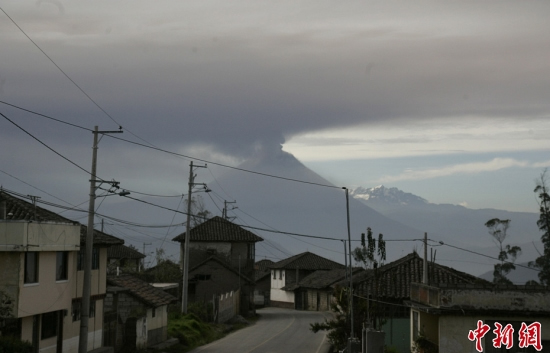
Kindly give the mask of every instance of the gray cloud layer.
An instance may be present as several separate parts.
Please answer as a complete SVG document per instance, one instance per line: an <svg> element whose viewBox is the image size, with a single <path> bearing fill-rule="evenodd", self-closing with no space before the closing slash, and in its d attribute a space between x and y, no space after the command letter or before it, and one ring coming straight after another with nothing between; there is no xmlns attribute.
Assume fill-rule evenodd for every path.
<svg viewBox="0 0 550 353"><path fill-rule="evenodd" d="M471 115L528 118L548 115L550 84L550 25L546 18L550 5L546 2L418 2L413 5L404 1L335 3L331 2L289 2L265 3L209 1L198 4L171 2L136 2L80 4L41 1L34 6L8 2L4 9L80 86L125 127L157 145L172 146L205 143L231 155L248 156L258 144L278 145L290 136L309 130L362 123L441 118L456 119ZM0 50L0 97L4 100L89 127L111 128L115 125L96 108L1 14L0 45L11 50ZM51 128L52 123L35 119L27 128L55 138L61 130L65 139L80 141L82 136L64 128ZM0 131L9 131L4 122ZM16 118L21 114L8 110Z"/></svg>

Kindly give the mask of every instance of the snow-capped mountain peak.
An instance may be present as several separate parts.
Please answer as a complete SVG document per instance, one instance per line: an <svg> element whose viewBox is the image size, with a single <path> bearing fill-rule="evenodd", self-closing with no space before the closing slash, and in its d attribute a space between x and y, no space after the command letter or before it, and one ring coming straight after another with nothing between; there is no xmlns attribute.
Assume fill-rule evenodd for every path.
<svg viewBox="0 0 550 353"><path fill-rule="evenodd" d="M366 201L375 201L403 205L410 205L419 204L423 205L428 204L428 201L420 197L413 194L404 192L395 187L387 188L382 185L371 188L358 187L351 190L351 194L354 198Z"/></svg>

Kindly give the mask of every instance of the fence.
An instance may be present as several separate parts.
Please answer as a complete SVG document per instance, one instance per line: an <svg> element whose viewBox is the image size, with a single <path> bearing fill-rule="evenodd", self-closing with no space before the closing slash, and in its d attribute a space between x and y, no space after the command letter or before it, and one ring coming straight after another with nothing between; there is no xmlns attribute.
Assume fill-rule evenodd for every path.
<svg viewBox="0 0 550 353"><path fill-rule="evenodd" d="M223 323L228 321L237 315L240 311L240 290L236 290L219 295L215 295L213 299L214 305L214 321L218 323Z"/></svg>

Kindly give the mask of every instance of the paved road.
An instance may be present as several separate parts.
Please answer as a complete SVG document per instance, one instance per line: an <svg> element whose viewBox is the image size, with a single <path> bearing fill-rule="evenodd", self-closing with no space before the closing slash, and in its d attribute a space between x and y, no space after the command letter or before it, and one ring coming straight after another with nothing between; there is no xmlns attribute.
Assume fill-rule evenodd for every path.
<svg viewBox="0 0 550 353"><path fill-rule="evenodd" d="M321 312L299 311L275 308L264 308L257 311L261 318L255 324L235 332L222 339L200 347L192 351L192 353L234 352L243 353L288 353L292 352L307 353L326 353L330 348L324 332L313 333L309 329L310 323L319 322L330 316L329 312Z"/></svg>

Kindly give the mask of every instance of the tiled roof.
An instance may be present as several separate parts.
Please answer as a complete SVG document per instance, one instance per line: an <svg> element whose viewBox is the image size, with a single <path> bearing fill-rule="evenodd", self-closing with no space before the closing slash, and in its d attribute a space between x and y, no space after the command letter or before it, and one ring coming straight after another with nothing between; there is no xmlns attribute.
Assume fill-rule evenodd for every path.
<svg viewBox="0 0 550 353"><path fill-rule="evenodd" d="M247 230L219 216L216 216L191 229L190 234L191 234L190 241L193 242L256 242L263 241L262 238ZM185 232L172 239L174 241L183 242L185 239Z"/></svg>
<svg viewBox="0 0 550 353"><path fill-rule="evenodd" d="M177 298L166 292L161 289L156 288L149 284L135 277L128 275L122 275L120 276L107 277L107 283L112 286L126 288L132 296L149 306L156 307L169 304L178 300Z"/></svg>
<svg viewBox="0 0 550 353"><path fill-rule="evenodd" d="M145 255L136 250L124 245L115 245L117 246L112 246L108 248L107 253L107 257L110 259L141 259L146 257Z"/></svg>
<svg viewBox="0 0 550 353"><path fill-rule="evenodd" d="M338 263L320 256L309 252L305 252L280 261L270 266L271 268L276 269L295 269L297 268L301 270L322 270L341 269L346 267L342 264Z"/></svg>
<svg viewBox="0 0 550 353"><path fill-rule="evenodd" d="M207 263L213 261L217 262L229 271L249 282L252 283L253 281L242 273L237 270L225 261L216 256L211 256L206 259L200 263L189 269L189 273L190 273L201 267Z"/></svg>
<svg viewBox="0 0 550 353"><path fill-rule="evenodd" d="M423 260L414 252L407 256L385 265L375 270L369 270L353 278L354 285L358 295L365 296L368 294L373 295L376 288L376 295L382 297L400 299L405 299L410 297L410 283L421 283L423 274ZM450 284L463 284L490 283L477 277L436 263L428 262L428 283L436 285L445 283ZM378 286L373 286L376 281Z"/></svg>
<svg viewBox="0 0 550 353"><path fill-rule="evenodd" d="M299 279L298 284L294 283L284 287L283 290L294 290L300 288L304 288L321 289L326 288L339 281L345 280L346 276L346 271L349 271L349 269L345 269L323 270L318 270L306 276L302 279ZM354 275L358 272L363 271L362 269L354 268Z"/></svg>
<svg viewBox="0 0 550 353"><path fill-rule="evenodd" d="M264 260L257 261L255 264L255 277L256 281L257 281L271 274L270 267L274 262L270 260L266 259L262 259Z"/></svg>
<svg viewBox="0 0 550 353"><path fill-rule="evenodd" d="M20 198L27 198L26 196L0 189L0 203L5 202L5 212L7 220L29 221L34 220L40 222L53 222L78 224L80 223L61 216L53 212L38 206L34 206L31 202L26 201ZM94 245L105 246L124 244L123 240L94 229ZM86 243L87 227L81 224L80 227L80 239L82 245ZM4 217L2 213L0 217Z"/></svg>

